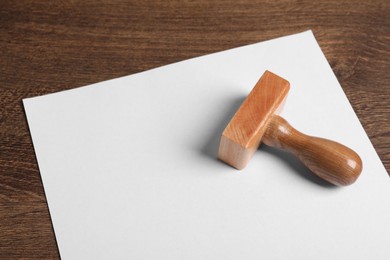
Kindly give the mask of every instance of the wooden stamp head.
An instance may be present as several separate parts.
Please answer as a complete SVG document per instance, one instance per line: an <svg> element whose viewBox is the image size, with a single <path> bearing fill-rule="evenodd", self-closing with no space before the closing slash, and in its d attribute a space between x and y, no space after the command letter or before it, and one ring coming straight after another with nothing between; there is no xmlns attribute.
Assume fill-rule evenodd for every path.
<svg viewBox="0 0 390 260"><path fill-rule="evenodd" d="M348 185L353 183L359 176L362 170L362 162L358 154L349 148L336 142L322 138L315 137L303 134L295 129L285 120L277 115L280 111L283 105L290 87L289 82L282 78L268 71L266 71L262 76L248 96L242 104L223 132L221 137L219 149L219 159L238 169L243 169L247 164L261 143L286 150L294 154L314 173L321 178L335 185Z"/></svg>
<svg viewBox="0 0 390 260"><path fill-rule="evenodd" d="M266 70L253 89L242 104L225 129L222 134L219 149L219 159L238 169L243 169L247 164L259 146L263 135L270 120L275 113L279 113L281 109L289 90L290 86L288 81Z"/></svg>

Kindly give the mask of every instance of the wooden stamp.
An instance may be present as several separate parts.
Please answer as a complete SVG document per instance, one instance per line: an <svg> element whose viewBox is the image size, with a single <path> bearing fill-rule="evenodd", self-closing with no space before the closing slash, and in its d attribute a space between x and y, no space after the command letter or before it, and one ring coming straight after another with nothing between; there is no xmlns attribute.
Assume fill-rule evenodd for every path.
<svg viewBox="0 0 390 260"><path fill-rule="evenodd" d="M284 119L278 115L282 108L287 96L290 86L288 81L268 71L266 71L262 76L229 123L223 132L221 137L218 156L220 160L238 169L243 169L249 161L262 142L267 145L283 149L293 153L314 173L318 176L335 185L348 185L354 183L359 176L362 170L362 162L358 154L349 148L339 143L325 139L306 135L296 130Z"/></svg>

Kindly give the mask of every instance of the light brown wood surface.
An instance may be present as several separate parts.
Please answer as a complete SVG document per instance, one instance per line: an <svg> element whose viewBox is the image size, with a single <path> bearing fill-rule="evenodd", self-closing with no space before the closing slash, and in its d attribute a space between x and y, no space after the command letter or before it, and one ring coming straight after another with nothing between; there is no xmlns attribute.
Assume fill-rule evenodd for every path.
<svg viewBox="0 0 390 260"><path fill-rule="evenodd" d="M321 178L335 185L341 186L353 184L362 172L362 161L358 154L351 149L339 143L326 139L306 135L293 128L286 120L281 117L276 115L270 120L265 133L263 137L262 142L270 146L283 149L292 153L296 156L314 173Z"/></svg>
<svg viewBox="0 0 390 260"><path fill-rule="evenodd" d="M22 104L20 99L73 88L138 72L194 57L312 29L316 38L387 170L390 171L390 26L389 22L390 0L372 0L276 1L241 0L227 1L136 1L117 0L81 1L5 0L0 3L0 259L8 260L19 259L59 259L58 252L43 188Z"/></svg>
<svg viewBox="0 0 390 260"><path fill-rule="evenodd" d="M290 86L289 82L267 70L260 78L222 133L219 147L218 158L228 164L238 169L243 169L247 164L261 143L261 139L266 129L269 122L273 115L280 111L282 103L284 102L289 90Z"/></svg>
<svg viewBox="0 0 390 260"><path fill-rule="evenodd" d="M281 111L286 100L290 85L288 81L267 70L261 77L226 127L222 134L219 147L218 158L228 164L240 170L246 166L262 142L269 146L283 149L292 153L296 156L315 174L321 178L335 185L343 186L353 184L359 176L362 170L362 161L358 154L351 149L339 143L326 139L306 135L296 130L284 119L278 115Z"/></svg>

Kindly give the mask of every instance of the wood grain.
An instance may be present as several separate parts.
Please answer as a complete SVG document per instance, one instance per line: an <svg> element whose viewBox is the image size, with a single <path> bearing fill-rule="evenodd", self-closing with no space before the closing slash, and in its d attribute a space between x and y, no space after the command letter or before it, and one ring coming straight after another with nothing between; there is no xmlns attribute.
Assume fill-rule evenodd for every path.
<svg viewBox="0 0 390 260"><path fill-rule="evenodd" d="M270 146L283 149L292 153L301 160L303 164L307 166L311 171L319 177L335 185L342 186L353 184L360 175L362 170L362 161L358 154L350 148L331 140L306 135L293 128L286 120L279 116L275 115L268 123L263 137L262 142Z"/></svg>
<svg viewBox="0 0 390 260"><path fill-rule="evenodd" d="M286 80L269 71L265 71L251 91L226 127L221 136L218 154L218 158L228 164L240 170L246 166L259 146L264 133L272 117L280 111L290 88L290 83Z"/></svg>
<svg viewBox="0 0 390 260"><path fill-rule="evenodd" d="M306 135L296 130L284 119L278 115L281 111L286 100L290 85L288 81L269 71L265 71L261 77L234 115L222 133L219 146L218 158L222 161L239 170L245 168L254 154L262 143L291 152L297 157L315 174L319 177L335 185L342 186L349 185L355 182L360 175L362 170L362 161L358 154L351 149L341 144L331 140Z"/></svg>
<svg viewBox="0 0 390 260"><path fill-rule="evenodd" d="M390 170L390 73L390 26L389 22L390 4L389 0L363 1L331 0L323 1L255 1L251 0L219 1L120 1L116 0L74 1L9 0L0 2L0 216L0 259L59 259L43 189L21 101L24 98L72 88L145 70L189 58L307 30L311 28L387 170Z"/></svg>

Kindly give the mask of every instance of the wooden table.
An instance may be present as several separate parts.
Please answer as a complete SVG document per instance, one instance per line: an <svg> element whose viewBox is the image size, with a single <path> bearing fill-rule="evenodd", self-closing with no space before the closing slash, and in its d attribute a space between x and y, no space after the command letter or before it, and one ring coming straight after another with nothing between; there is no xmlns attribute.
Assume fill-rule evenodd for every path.
<svg viewBox="0 0 390 260"><path fill-rule="evenodd" d="M59 255L36 159L21 100L25 98L77 87L138 72L193 57L312 29L317 39L370 138L388 171L390 167L390 6L389 0L369 1L351 1L341 0L316 2L311 0L307 1L200 1L126 1L105 0L94 1L45 1L7 0L0 3L0 187L0 259L58 259Z"/></svg>

